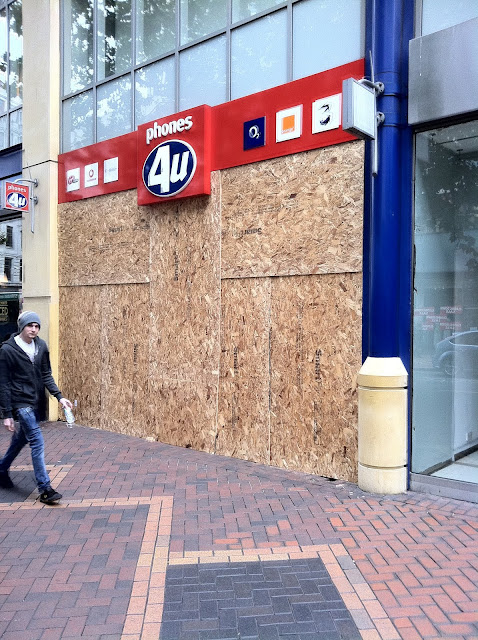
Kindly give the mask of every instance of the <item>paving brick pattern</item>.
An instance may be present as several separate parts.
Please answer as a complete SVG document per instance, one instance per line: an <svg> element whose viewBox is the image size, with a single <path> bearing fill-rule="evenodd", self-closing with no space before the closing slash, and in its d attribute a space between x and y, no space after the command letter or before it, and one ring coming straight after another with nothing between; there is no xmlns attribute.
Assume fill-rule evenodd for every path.
<svg viewBox="0 0 478 640"><path fill-rule="evenodd" d="M478 508L476 504L412 493L388 497L364 493L355 485L170 446L80 426L70 430L60 423L45 424L46 457L53 484L65 496L59 507L46 507L35 500L36 494L28 449L20 454L11 473L15 490L0 490L0 637L4 640L124 640L230 638L217 632L235 633L234 640L259 637L269 631L273 638L334 638L374 640L417 640L421 639L478 640ZM320 565L324 589L339 597L331 603L296 603L293 580ZM272 588L253 589L260 568L265 584L274 571L284 582L281 595ZM240 589L267 593L271 603L254 602L239 607ZM178 589L182 591L180 611L196 612L194 619L178 620ZM225 572L240 574L248 580L231 580L232 590L224 587ZM0 453L7 449L9 434L0 430ZM186 582L194 579L203 591L188 591ZM202 582L198 576L214 578L215 583ZM167 625L180 624L179 635ZM227 590L235 597L228 600L222 597ZM269 607L244 616L255 607ZM309 614L317 628L310 630ZM290 616L284 623L276 616Z"/></svg>
<svg viewBox="0 0 478 640"><path fill-rule="evenodd" d="M289 560L266 562L239 562L215 564L194 564L167 567L164 610L161 631L161 639L177 638L181 640L215 640L220 639L277 640L285 638L339 640L344 637L353 640L361 640L361 635L320 557L300 560Z"/></svg>

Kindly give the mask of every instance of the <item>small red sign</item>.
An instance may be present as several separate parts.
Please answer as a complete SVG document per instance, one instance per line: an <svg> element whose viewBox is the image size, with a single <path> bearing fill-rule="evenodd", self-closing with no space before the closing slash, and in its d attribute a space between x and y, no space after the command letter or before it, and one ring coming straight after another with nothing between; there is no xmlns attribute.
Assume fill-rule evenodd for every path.
<svg viewBox="0 0 478 640"><path fill-rule="evenodd" d="M5 181L5 190L4 209L22 211L29 212L30 191L30 187L12 182Z"/></svg>

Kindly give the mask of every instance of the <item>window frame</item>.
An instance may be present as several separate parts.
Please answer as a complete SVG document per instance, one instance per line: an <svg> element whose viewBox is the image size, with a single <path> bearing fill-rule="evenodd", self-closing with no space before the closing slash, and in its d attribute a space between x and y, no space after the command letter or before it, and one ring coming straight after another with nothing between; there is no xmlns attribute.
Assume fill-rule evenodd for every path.
<svg viewBox="0 0 478 640"><path fill-rule="evenodd" d="M17 0L0 0L0 11L5 9L6 13L6 26L7 30L6 37L6 53L7 57L6 64L6 98L7 104L5 113L1 114L0 118L6 118L6 132L5 137L6 141L6 145L3 147L0 141L0 152L15 146L21 142L22 134L20 138L20 141L12 142L11 138L12 132L11 122L13 114L19 114L22 118L23 100L23 95L22 98L22 104L11 109L10 100L10 86L9 82L10 74L10 8ZM23 57L23 46L22 48L22 59Z"/></svg>

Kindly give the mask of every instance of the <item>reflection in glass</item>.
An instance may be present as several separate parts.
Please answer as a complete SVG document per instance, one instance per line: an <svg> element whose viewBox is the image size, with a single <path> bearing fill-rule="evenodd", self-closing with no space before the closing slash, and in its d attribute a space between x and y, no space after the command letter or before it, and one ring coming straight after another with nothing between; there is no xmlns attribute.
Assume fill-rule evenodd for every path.
<svg viewBox="0 0 478 640"><path fill-rule="evenodd" d="M136 64L141 63L155 58L175 48L176 44L176 0L137 0L136 5Z"/></svg>
<svg viewBox="0 0 478 640"><path fill-rule="evenodd" d="M97 79L102 80L109 77L129 70L131 66L131 0L98 0L97 20L98 24L98 66Z"/></svg>
<svg viewBox="0 0 478 640"><path fill-rule="evenodd" d="M287 15L286 10L282 10L238 28L232 32L231 56L231 75L232 79L231 98L234 99L273 87L285 83L287 79L287 59L285 46L287 31Z"/></svg>
<svg viewBox="0 0 478 640"><path fill-rule="evenodd" d="M249 0L232 0L232 21L237 22L246 19L275 6L283 2L283 0L256 0L252 2Z"/></svg>
<svg viewBox="0 0 478 640"><path fill-rule="evenodd" d="M227 3L223 0L181 0L180 5L181 39L181 44L185 44L225 28L227 16Z"/></svg>
<svg viewBox="0 0 478 640"><path fill-rule="evenodd" d="M93 0L66 0L63 4L63 76L63 91L64 95L80 90L91 84L93 77Z"/></svg>
<svg viewBox="0 0 478 640"><path fill-rule="evenodd" d="M92 91L88 91L68 100L63 103L63 144L62 149L64 153L78 148L92 144L94 140L93 101L93 95Z"/></svg>
<svg viewBox="0 0 478 640"><path fill-rule="evenodd" d="M23 38L22 15L22 5L21 0L17 0L9 6L9 100L10 108L14 108L22 105L23 99Z"/></svg>
<svg viewBox="0 0 478 640"><path fill-rule="evenodd" d="M131 131L132 116L131 101L131 93L132 89L130 75L97 87L97 141L101 141L127 133Z"/></svg>
<svg viewBox="0 0 478 640"><path fill-rule="evenodd" d="M413 376L414 383L412 447L412 471L460 480L478 482L475 466L475 480L466 477L466 465L460 464L459 458L478 445L478 149L478 121L467 123L420 133L416 138L415 246L416 262L414 305Z"/></svg>
<svg viewBox="0 0 478 640"><path fill-rule="evenodd" d="M213 106L226 101L226 36L221 36L186 50L180 54L180 97L179 104L180 110L203 104L207 104Z"/></svg>
<svg viewBox="0 0 478 640"><path fill-rule="evenodd" d="M4 149L8 147L7 132L7 120L8 116L4 116L0 117L0 149Z"/></svg>
<svg viewBox="0 0 478 640"><path fill-rule="evenodd" d="M474 0L455 0L451 3L450 0L423 0L422 11L422 35L426 35L458 24L465 21L478 17L478 3Z"/></svg>
<svg viewBox="0 0 478 640"><path fill-rule="evenodd" d="M0 10L0 115L6 113L7 107L7 35L6 8Z"/></svg>
<svg viewBox="0 0 478 640"><path fill-rule="evenodd" d="M299 79L358 59L364 56L365 10L365 0L306 0L293 5L293 79Z"/></svg>
<svg viewBox="0 0 478 640"><path fill-rule="evenodd" d="M10 146L22 143L22 109L18 109L10 114Z"/></svg>
<svg viewBox="0 0 478 640"><path fill-rule="evenodd" d="M135 126L139 125L154 119L174 113L175 109L175 70L174 57L171 57L148 66L137 71L135 75Z"/></svg>

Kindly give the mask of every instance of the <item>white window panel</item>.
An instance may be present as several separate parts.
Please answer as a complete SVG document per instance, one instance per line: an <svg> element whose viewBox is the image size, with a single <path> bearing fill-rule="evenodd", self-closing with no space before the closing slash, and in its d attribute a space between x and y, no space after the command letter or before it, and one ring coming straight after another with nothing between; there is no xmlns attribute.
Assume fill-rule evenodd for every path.
<svg viewBox="0 0 478 640"><path fill-rule="evenodd" d="M234 99L273 87L285 83L287 79L287 13L285 9L277 12L234 30L232 34L231 57L231 71L232 81L231 98Z"/></svg>
<svg viewBox="0 0 478 640"><path fill-rule="evenodd" d="M137 71L135 75L135 125L137 126L146 122L174 113L175 109L175 66L174 57L170 57L157 63L152 64Z"/></svg>
<svg viewBox="0 0 478 640"><path fill-rule="evenodd" d="M213 106L226 101L226 36L220 36L184 51L180 55L180 90L179 111L203 104L207 104Z"/></svg>
<svg viewBox="0 0 478 640"><path fill-rule="evenodd" d="M97 90L97 141L101 141L130 132L132 128L131 88L131 79L129 75L99 86Z"/></svg>

